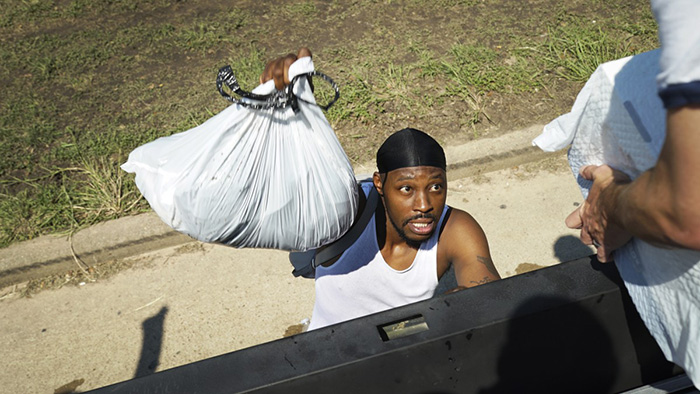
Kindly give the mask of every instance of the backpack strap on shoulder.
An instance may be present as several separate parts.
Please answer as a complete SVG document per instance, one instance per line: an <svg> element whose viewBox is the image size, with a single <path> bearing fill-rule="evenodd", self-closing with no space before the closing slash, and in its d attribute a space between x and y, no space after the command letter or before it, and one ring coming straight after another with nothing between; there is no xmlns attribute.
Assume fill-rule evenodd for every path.
<svg viewBox="0 0 700 394"><path fill-rule="evenodd" d="M314 249L304 252L290 252L289 257L290 261L295 268L292 272L294 276L301 276L307 278L313 278L315 275L315 268L339 256L357 240L364 230L375 212L379 199L379 195L373 186L369 192L364 209L357 221L341 238L324 248Z"/></svg>
<svg viewBox="0 0 700 394"><path fill-rule="evenodd" d="M452 207L448 206L444 216L444 218L439 229L438 239L439 238L440 238L449 218L451 213L452 213Z"/></svg>

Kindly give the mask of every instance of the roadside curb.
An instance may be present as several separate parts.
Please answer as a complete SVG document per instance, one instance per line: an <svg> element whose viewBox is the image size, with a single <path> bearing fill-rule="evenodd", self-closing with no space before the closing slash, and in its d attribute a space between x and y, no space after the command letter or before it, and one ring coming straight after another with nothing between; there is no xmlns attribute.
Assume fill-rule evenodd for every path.
<svg viewBox="0 0 700 394"><path fill-rule="evenodd" d="M153 212L122 218L98 224L77 232L71 236L43 236L36 239L15 244L0 250L0 289L34 279L67 272L78 269L77 262L78 258L89 266L102 262L126 258L143 253L195 241L190 237L172 230ZM458 146L445 147L448 165L448 177L450 181L508 168L540 160L552 155L532 146L531 141L541 133L542 125L536 125L492 138L483 138ZM374 162L355 166L355 173L365 175L375 172Z"/></svg>

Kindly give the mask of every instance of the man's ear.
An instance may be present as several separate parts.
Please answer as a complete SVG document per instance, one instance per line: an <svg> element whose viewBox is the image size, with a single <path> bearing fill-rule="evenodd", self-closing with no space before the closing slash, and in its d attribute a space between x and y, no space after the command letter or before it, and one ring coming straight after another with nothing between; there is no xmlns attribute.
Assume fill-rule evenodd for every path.
<svg viewBox="0 0 700 394"><path fill-rule="evenodd" d="M383 185L381 177L379 173L380 172L374 172L373 177L373 183L379 195L383 197L384 194L383 189Z"/></svg>

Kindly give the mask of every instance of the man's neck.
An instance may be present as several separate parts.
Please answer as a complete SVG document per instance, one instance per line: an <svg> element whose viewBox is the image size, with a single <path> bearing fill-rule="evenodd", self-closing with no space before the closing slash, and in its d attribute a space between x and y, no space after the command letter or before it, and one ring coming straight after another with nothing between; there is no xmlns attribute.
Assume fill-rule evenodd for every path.
<svg viewBox="0 0 700 394"><path fill-rule="evenodd" d="M377 240L379 250L387 264L393 268L401 271L411 265L416 255L417 251L420 247L420 243L414 245L403 238L396 230L388 218L382 202L380 199L375 212L375 220Z"/></svg>

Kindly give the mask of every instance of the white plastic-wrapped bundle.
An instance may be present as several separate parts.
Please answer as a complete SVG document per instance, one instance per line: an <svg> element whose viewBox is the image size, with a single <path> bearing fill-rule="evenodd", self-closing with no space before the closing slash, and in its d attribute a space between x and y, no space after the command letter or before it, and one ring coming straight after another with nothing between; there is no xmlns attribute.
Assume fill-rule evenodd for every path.
<svg viewBox="0 0 700 394"><path fill-rule="evenodd" d="M554 151L570 145L568 156L571 167L585 198L592 183L579 176L579 169L585 165L605 163L626 173L633 179L655 165L665 140L666 114L657 92L656 77L659 73L660 49L601 64L578 95L571 112L553 120L533 142L545 151ZM614 252L615 263L641 317L667 358L683 368L696 386L700 387L700 284L700 251L655 246L635 237L630 242Z"/></svg>
<svg viewBox="0 0 700 394"><path fill-rule="evenodd" d="M329 243L339 238L350 228L358 207L358 194L353 168L322 111L316 104L307 78L298 78L291 88L297 99L296 111L289 106L285 108L254 109L240 104L233 104L201 125L181 133L158 139L135 149L122 167L125 171L135 173L136 184L153 209L165 223L174 229L201 241L221 243L237 247L267 248L303 251ZM315 71L310 56L296 61L289 69L289 78ZM274 81L269 81L252 91L256 94L263 95L275 92Z"/></svg>

